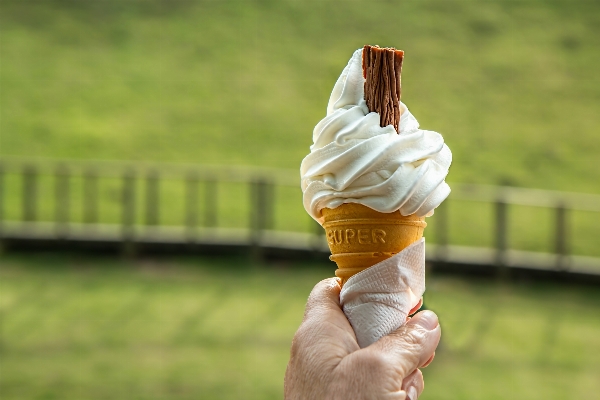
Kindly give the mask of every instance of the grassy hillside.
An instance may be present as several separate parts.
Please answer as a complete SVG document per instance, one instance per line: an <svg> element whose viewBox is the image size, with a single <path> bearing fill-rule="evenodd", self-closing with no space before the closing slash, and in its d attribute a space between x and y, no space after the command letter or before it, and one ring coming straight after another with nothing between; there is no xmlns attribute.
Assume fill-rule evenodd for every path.
<svg viewBox="0 0 600 400"><path fill-rule="evenodd" d="M52 157L143 160L254 165L297 168L311 143L311 129L324 114L329 92L353 50L366 43L395 46L406 50L402 97L425 128L442 132L455 155L449 181L494 183L599 193L600 169L595 168L598 149L600 82L596 74L600 57L600 3L589 1L387 1L280 1L106 0L99 2L71 0L33 1L4 0L1 5L0 68L0 156Z"/></svg>
<svg viewBox="0 0 600 400"><path fill-rule="evenodd" d="M0 390L3 400L56 399L280 399L291 339L300 322L308 293L317 281L331 274L331 265L314 266L286 265L249 267L245 259L197 259L131 262L45 256L0 258L0 307L2 318L0 341ZM536 283L496 287L489 282L465 281L429 276L425 304L439 314L444 335L434 363L425 370L426 388L421 400L503 399L556 400L582 398L598 400L600 365L597 355L600 350L600 297L594 288L570 287Z"/></svg>

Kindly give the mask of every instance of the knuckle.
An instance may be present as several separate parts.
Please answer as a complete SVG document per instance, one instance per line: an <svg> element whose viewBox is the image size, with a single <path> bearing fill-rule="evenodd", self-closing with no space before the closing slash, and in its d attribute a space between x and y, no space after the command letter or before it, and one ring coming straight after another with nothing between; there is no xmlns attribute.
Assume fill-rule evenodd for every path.
<svg viewBox="0 0 600 400"><path fill-rule="evenodd" d="M416 383L420 383L422 386L424 382L423 374L421 370L420 369L416 369L418 370L415 370L415 375L414 380Z"/></svg>
<svg viewBox="0 0 600 400"><path fill-rule="evenodd" d="M326 278L317 283L313 288L309 297L309 299L315 297L319 296L326 292L330 290L335 286L333 285L337 285L337 281L333 278Z"/></svg>
<svg viewBox="0 0 600 400"><path fill-rule="evenodd" d="M304 316L305 318L316 309L318 308L326 297L326 293L332 289L338 282L333 278L328 278L323 280L316 284L309 295L306 305Z"/></svg>
<svg viewBox="0 0 600 400"><path fill-rule="evenodd" d="M310 330L306 323L302 323L296 332L294 336L294 342L298 343L298 345L302 344L306 339L309 334Z"/></svg>
<svg viewBox="0 0 600 400"><path fill-rule="evenodd" d="M410 376L410 378L408 381L409 384L418 388L422 388L424 384L424 380L423 375L420 369L416 369Z"/></svg>
<svg viewBox="0 0 600 400"><path fill-rule="evenodd" d="M303 323L298 329L295 334L292 343L290 353L292 357L296 356L301 353L305 342L306 342L306 338L309 333L307 326Z"/></svg>
<svg viewBox="0 0 600 400"><path fill-rule="evenodd" d="M403 339L406 344L411 347L419 347L423 345L427 339L429 330L428 332L425 328L419 326L415 326L410 329L407 329L402 336Z"/></svg>
<svg viewBox="0 0 600 400"><path fill-rule="evenodd" d="M290 356L292 359L296 357L299 353L301 348L300 339L299 341L297 336L298 335L294 336L290 350Z"/></svg>
<svg viewBox="0 0 600 400"><path fill-rule="evenodd" d="M292 341L291 352L292 355L296 355L300 354L305 355L309 349L320 342L320 340L323 336L323 327L318 322L313 319L308 320L303 322L296 332Z"/></svg>
<svg viewBox="0 0 600 400"><path fill-rule="evenodd" d="M360 360L361 367L370 372L376 375L380 375L384 371L389 370L390 363L388 359L385 355L378 352L366 352Z"/></svg>

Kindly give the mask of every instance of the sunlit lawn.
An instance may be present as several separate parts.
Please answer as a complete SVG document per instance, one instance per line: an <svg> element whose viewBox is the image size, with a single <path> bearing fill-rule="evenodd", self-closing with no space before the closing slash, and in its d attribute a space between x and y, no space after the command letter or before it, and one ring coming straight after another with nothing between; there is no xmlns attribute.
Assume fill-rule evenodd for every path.
<svg viewBox="0 0 600 400"><path fill-rule="evenodd" d="M205 258L131 261L43 255L35 256L12 255L0 258L0 300L1 320L0 395L4 399L278 399L282 397L282 385L291 339L302 317L304 303L313 284L332 273L332 264L285 264L253 265L244 259L213 259ZM437 276L429 278L425 304L439 314L443 328L443 341L434 363L425 371L427 386L423 399L551 399L600 398L600 295L595 287L561 286L549 283L521 282L499 287L490 282Z"/></svg>
<svg viewBox="0 0 600 400"><path fill-rule="evenodd" d="M92 1L56 0L38 1L4 0L2 4L0 140L0 156L159 161L298 168L312 141L312 129L325 113L330 90L354 50L368 43L405 49L402 97L424 128L442 132L455 157L448 182L485 183L598 193L597 134L600 121L597 105L600 88L597 72L599 48L599 2L574 0L504 1L425 0L404 2L382 1L267 1L263 0L219 1L196 0Z"/></svg>

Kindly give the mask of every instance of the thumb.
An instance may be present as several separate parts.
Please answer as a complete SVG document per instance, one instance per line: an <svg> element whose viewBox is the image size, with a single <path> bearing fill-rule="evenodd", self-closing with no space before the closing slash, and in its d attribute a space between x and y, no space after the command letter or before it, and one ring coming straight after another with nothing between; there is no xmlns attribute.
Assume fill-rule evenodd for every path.
<svg viewBox="0 0 600 400"><path fill-rule="evenodd" d="M426 310L417 314L404 325L392 333L384 337L365 349L379 353L390 361L399 375L398 378L403 379L417 369L425 364L433 355L441 337L441 328L436 315L433 311Z"/></svg>

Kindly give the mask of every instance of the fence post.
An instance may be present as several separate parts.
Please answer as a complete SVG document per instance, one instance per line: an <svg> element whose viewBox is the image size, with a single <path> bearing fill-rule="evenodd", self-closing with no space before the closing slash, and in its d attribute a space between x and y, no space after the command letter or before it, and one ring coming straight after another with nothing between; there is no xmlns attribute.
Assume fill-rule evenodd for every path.
<svg viewBox="0 0 600 400"><path fill-rule="evenodd" d="M94 169L90 168L83 173L83 221L87 224L96 224L98 221L98 177Z"/></svg>
<svg viewBox="0 0 600 400"><path fill-rule="evenodd" d="M253 247L257 246L260 242L261 224L264 218L264 210L261 197L262 193L262 181L258 179L250 182L250 197L251 195L250 204L250 235L251 243Z"/></svg>
<svg viewBox="0 0 600 400"><path fill-rule="evenodd" d="M436 261L441 263L447 261L448 251L448 215L449 211L448 204L448 200L444 201L435 211L435 232L437 245L436 246Z"/></svg>
<svg viewBox="0 0 600 400"><path fill-rule="evenodd" d="M205 227L216 227L218 222L217 218L218 214L217 205L217 198L218 192L217 181L213 180L207 180L205 183Z"/></svg>
<svg viewBox="0 0 600 400"><path fill-rule="evenodd" d="M265 179L261 179L256 183L258 184L257 189L257 204L260 208L258 215L259 219L257 222L257 229L261 231L273 229L274 221L273 215L274 209L274 185Z"/></svg>
<svg viewBox="0 0 600 400"><path fill-rule="evenodd" d="M146 180L146 213L145 217L146 221L146 225L151 226L157 226L159 222L159 175L158 171L154 170L150 170L147 175Z"/></svg>
<svg viewBox="0 0 600 400"><path fill-rule="evenodd" d="M560 270L565 270L569 268L568 249L568 229L567 218L568 212L564 204L562 203L556 206L555 213L556 222L555 229L555 242L556 264L556 268Z"/></svg>
<svg viewBox="0 0 600 400"><path fill-rule="evenodd" d="M185 212L185 217L186 235L188 242L192 243L196 241L196 234L198 222L198 185L199 179L196 171L191 171L187 174L186 181Z"/></svg>
<svg viewBox="0 0 600 400"><path fill-rule="evenodd" d="M262 245L263 234L265 229L269 228L273 218L268 214L272 209L270 196L273 194L270 185L263 177L251 182L251 191L250 225L251 235L250 239L252 248L252 252L254 260L262 260L263 256Z"/></svg>
<svg viewBox="0 0 600 400"><path fill-rule="evenodd" d="M24 167L23 174L22 208L22 220L28 222L33 222L36 220L37 192L37 169L32 165L28 165Z"/></svg>
<svg viewBox="0 0 600 400"><path fill-rule="evenodd" d="M4 236L4 193L5 195L4 182L5 169L3 163L0 163L0 254L3 252L4 246L3 240Z"/></svg>
<svg viewBox="0 0 600 400"><path fill-rule="evenodd" d="M135 174L133 169L127 169L123 175L122 198L122 229L123 253L127 256L132 256L134 253L134 232L135 210Z"/></svg>
<svg viewBox="0 0 600 400"><path fill-rule="evenodd" d="M507 277L508 271L506 266L507 260L507 203L502 199L498 199L495 204L495 228L496 230L495 234L496 254L495 263L498 269L499 278L503 279Z"/></svg>
<svg viewBox="0 0 600 400"><path fill-rule="evenodd" d="M56 228L55 232L58 239L63 239L67 237L68 233L70 196L69 185L70 174L67 165L63 164L59 164L56 169L55 174L55 220Z"/></svg>

